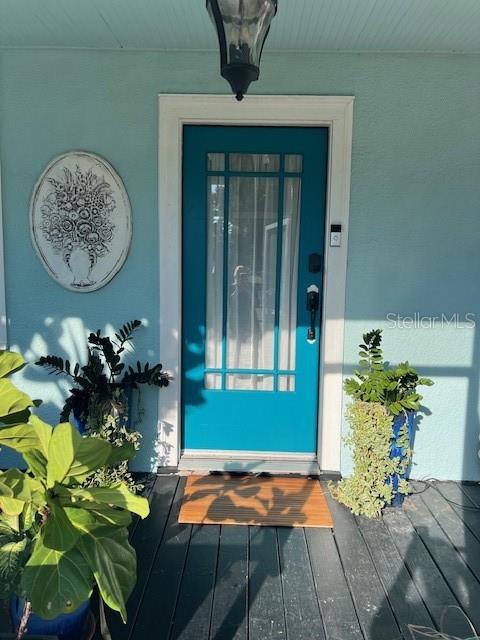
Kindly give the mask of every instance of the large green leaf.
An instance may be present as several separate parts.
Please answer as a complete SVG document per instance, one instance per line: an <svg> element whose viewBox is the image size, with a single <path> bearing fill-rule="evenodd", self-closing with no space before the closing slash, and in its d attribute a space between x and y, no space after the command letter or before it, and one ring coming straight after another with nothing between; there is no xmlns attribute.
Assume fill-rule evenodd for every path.
<svg viewBox="0 0 480 640"><path fill-rule="evenodd" d="M21 471L15 468L0 473L0 493L2 493L2 486L9 487L5 495L10 495L24 501L28 501L32 500L32 496L35 492L42 491L42 486L40 482Z"/></svg>
<svg viewBox="0 0 480 640"><path fill-rule="evenodd" d="M30 419L30 423L35 429L37 435L38 441L38 448L45 457L46 458L48 457L49 445L53 430L52 426L45 422L41 420L38 416L32 415Z"/></svg>
<svg viewBox="0 0 480 640"><path fill-rule="evenodd" d="M27 484L23 482L24 478L24 474L16 469L12 469L6 472L0 473L0 508L2 512L8 516L18 516L23 512L26 502L31 499L31 493L28 488Z"/></svg>
<svg viewBox="0 0 480 640"><path fill-rule="evenodd" d="M36 449L32 449L27 452L23 452L23 457L29 468L36 478L41 479L45 479L47 474L47 460L40 451Z"/></svg>
<svg viewBox="0 0 480 640"><path fill-rule="evenodd" d="M18 452L23 454L33 450L37 450L41 447L39 436L33 424L17 424L17 425L0 428L0 446L8 447Z"/></svg>
<svg viewBox="0 0 480 640"><path fill-rule="evenodd" d="M3 378L12 373L19 370L26 364L24 359L20 354L15 352L5 351L0 350L0 378Z"/></svg>
<svg viewBox="0 0 480 640"><path fill-rule="evenodd" d="M92 517L81 510L70 510L77 513L69 513L70 517L74 518L76 525L83 533L79 540L79 548L92 571L103 599L111 609L119 611L124 622L127 620L126 602L135 585L136 579L136 557L135 552L129 543L127 529L123 527L114 529L108 526L98 526Z"/></svg>
<svg viewBox="0 0 480 640"><path fill-rule="evenodd" d="M80 501L79 506L84 506L81 502L103 503L115 507L121 508L137 514L143 518L147 517L149 513L149 504L146 498L133 494L124 483L116 483L110 487L78 488L72 489L69 493L71 500Z"/></svg>
<svg viewBox="0 0 480 640"><path fill-rule="evenodd" d="M26 394L17 389L11 381L5 378L0 378L0 420L3 420L3 417L12 415L13 414L21 414L21 415L33 405L32 399Z"/></svg>
<svg viewBox="0 0 480 640"><path fill-rule="evenodd" d="M76 450L78 447L81 437L70 423L61 423L54 429L50 439L48 451L47 487L51 488L56 483L62 483L67 476L74 461Z"/></svg>
<svg viewBox="0 0 480 640"><path fill-rule="evenodd" d="M16 532L20 532L20 521L19 516L10 516L5 513L0 511L0 522L2 526L7 526Z"/></svg>
<svg viewBox="0 0 480 640"><path fill-rule="evenodd" d="M74 460L68 472L67 483L73 478L76 483L80 484L97 470L107 464L113 448L111 444L104 440L89 437L91 438L81 438L77 443Z"/></svg>
<svg viewBox="0 0 480 640"><path fill-rule="evenodd" d="M43 533L43 542L46 547L61 551L67 551L75 545L80 535L78 530L73 526L63 508L54 500L50 500L48 504L50 512L49 516L44 526Z"/></svg>
<svg viewBox="0 0 480 640"><path fill-rule="evenodd" d="M61 497L59 501L67 514L75 523L76 519L75 513L79 508L87 511L95 522L99 525L107 525L115 527L128 527L131 523L132 517L129 511L109 506L101 503L80 501L75 503L73 507L70 499Z"/></svg>
<svg viewBox="0 0 480 640"><path fill-rule="evenodd" d="M22 577L22 587L25 593L25 597L32 603L32 610L43 618L51 619L62 613L71 613L90 597L92 590L92 572L82 553L76 547L64 552L47 548L43 543L42 537L38 537L33 552L25 567Z"/></svg>
<svg viewBox="0 0 480 640"><path fill-rule="evenodd" d="M6 515L11 516L19 516L23 512L25 505L25 501L21 500L11 497L0 495L0 508Z"/></svg>
<svg viewBox="0 0 480 640"><path fill-rule="evenodd" d="M18 539L18 537L0 536L0 598L5 598L9 596L13 590L20 571L26 559L27 547L27 538Z"/></svg>

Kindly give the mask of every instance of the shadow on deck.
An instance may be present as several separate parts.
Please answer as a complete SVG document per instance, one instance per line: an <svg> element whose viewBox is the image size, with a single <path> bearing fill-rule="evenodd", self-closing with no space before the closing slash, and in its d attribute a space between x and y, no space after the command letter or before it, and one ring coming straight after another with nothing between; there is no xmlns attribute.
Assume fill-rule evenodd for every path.
<svg viewBox="0 0 480 640"><path fill-rule="evenodd" d="M363 640L391 640L412 638L406 625L412 624L439 628L447 607L459 607L466 613L476 628L480 627L480 486L445 482L435 484L435 488L417 482L414 487L418 493L408 498L403 510L387 510L381 519L371 520L353 517L348 510L329 499L335 524L334 531L328 529L178 524L178 517L185 480L175 475L161 475L151 479L149 488L151 515L147 520L134 522L131 539L138 556L138 582L128 604L128 625L123 625L118 616L108 616L112 640ZM462 638L472 635L463 618L453 610L445 622L444 631Z"/></svg>
<svg viewBox="0 0 480 640"><path fill-rule="evenodd" d="M284 528L206 525L179 525L177 521L185 479L174 476L158 476L150 495L152 514L149 519L138 523L131 539L138 552L138 583L129 603L129 624L125 627L113 616L110 625L113 640L257 640L276 639L299 640L391 640L410 637L407 624L439 627L447 607L457 605L465 611L476 627L480 629L480 512L480 486L438 482L437 490L418 483L414 488L421 493L408 499L403 510L388 510L380 520L356 518L335 502L330 501L335 529ZM468 637L470 631L459 615L449 614L445 630L460 637Z"/></svg>

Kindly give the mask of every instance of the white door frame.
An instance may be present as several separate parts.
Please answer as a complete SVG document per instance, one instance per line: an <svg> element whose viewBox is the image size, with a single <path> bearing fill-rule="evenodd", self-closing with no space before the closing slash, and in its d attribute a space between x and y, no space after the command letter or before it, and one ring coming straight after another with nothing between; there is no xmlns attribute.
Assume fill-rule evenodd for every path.
<svg viewBox="0 0 480 640"><path fill-rule="evenodd" d="M160 253L160 358L175 379L159 393L158 440L161 466L177 466L192 469L227 469L260 471L309 472L317 470L336 472L340 471L345 296L351 163L353 104L354 98L350 96L248 96L240 104L228 95L164 94L159 96L159 231ZM188 124L207 125L322 126L329 128L328 190L327 194L322 330L319 397L318 451L316 456L279 452L263 453L260 458L255 452L197 451L181 452L181 338L182 316L181 300L182 282L182 140L183 126ZM329 247L330 224L342 224L342 241L340 247Z"/></svg>

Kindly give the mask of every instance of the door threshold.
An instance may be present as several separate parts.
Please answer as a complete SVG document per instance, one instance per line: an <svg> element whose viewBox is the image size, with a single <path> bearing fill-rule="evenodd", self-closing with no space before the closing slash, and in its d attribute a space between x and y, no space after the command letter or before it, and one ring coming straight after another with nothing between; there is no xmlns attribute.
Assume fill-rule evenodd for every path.
<svg viewBox="0 0 480 640"><path fill-rule="evenodd" d="M256 452L220 450L214 451L187 449L182 452L178 467L179 471L201 471L206 472L217 471L241 473L297 474L304 475L319 475L320 471L316 454L310 454L282 452Z"/></svg>

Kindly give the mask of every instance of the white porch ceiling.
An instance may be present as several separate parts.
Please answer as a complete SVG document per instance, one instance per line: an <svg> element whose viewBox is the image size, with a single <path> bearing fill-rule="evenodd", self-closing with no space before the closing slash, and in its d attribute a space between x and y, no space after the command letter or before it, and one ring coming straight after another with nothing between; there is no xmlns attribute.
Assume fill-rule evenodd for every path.
<svg viewBox="0 0 480 640"><path fill-rule="evenodd" d="M480 0L279 0L279 7L266 47L269 51L383 51L480 53ZM205 0L0 0L0 48L54 47L59 48L206 50L216 49L216 38L205 9Z"/></svg>

